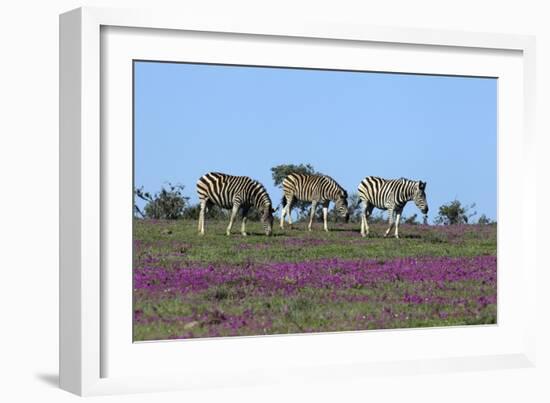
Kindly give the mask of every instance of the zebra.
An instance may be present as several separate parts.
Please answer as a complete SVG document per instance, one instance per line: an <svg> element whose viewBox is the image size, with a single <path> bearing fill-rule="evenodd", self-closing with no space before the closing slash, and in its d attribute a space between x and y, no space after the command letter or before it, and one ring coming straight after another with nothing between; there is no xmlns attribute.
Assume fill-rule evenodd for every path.
<svg viewBox="0 0 550 403"><path fill-rule="evenodd" d="M345 217L346 223L349 219L349 213L347 200L348 194L335 180L328 176L318 174L314 175L298 173L291 173L282 181L284 194L282 198L282 204L283 208L280 221L280 227L284 229L284 222L285 214L288 214L288 224L292 225L291 214L292 205L296 200L312 202L308 231L312 231L312 223L317 204L320 203L323 208L324 230L328 232L327 219L328 208L330 201L334 201L336 210L339 216Z"/></svg>
<svg viewBox="0 0 550 403"><path fill-rule="evenodd" d="M210 172L202 176L197 183L197 191L200 202L200 209L198 225L198 231L200 235L204 235L205 210L211 206L214 205L227 209L231 209L231 214L229 224L226 230L226 235L230 235L232 226L238 211L242 208L242 218L241 235L246 236L246 225L247 213L252 206L256 208L261 214L261 220L266 236L272 235L273 219L273 210L271 200L265 188L261 183L246 176L235 176L217 172Z"/></svg>
<svg viewBox="0 0 550 403"><path fill-rule="evenodd" d="M367 220L371 214L374 207L384 210L388 210L389 220L389 226L383 237L387 237L395 221L395 237L399 239L398 229L402 211L406 203L412 200L425 216L428 212L428 205L425 192L426 182L420 181L415 181L404 178L396 179L385 179L372 176L368 176L361 181L358 187L359 197L364 206L362 214L361 229L361 234L364 238L369 232L369 228Z"/></svg>

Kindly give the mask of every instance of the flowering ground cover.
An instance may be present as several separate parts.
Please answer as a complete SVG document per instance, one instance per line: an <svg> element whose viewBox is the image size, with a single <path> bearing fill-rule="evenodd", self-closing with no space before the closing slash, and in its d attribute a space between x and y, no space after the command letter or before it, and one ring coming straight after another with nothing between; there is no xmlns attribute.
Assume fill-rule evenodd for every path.
<svg viewBox="0 0 550 403"><path fill-rule="evenodd" d="M225 222L208 222L205 237L196 236L196 221L168 221L136 220L134 224L134 341L205 337L274 334L496 323L497 275L496 242L496 225L467 225L447 226L401 225L401 239L381 238L385 226L373 225L371 238L361 238L357 224L331 224L332 232L326 233L318 228L309 233L301 223L283 231L276 227L273 237L264 237L259 223L249 223L250 235L246 238L237 233L229 237L225 236Z"/></svg>

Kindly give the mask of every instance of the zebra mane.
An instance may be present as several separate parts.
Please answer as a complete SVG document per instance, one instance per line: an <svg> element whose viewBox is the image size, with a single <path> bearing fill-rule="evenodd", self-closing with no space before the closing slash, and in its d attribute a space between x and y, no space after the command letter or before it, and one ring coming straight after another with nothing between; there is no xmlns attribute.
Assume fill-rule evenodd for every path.
<svg viewBox="0 0 550 403"><path fill-rule="evenodd" d="M401 177L398 179L402 181L405 183L419 183L419 181L410 179L409 178Z"/></svg>

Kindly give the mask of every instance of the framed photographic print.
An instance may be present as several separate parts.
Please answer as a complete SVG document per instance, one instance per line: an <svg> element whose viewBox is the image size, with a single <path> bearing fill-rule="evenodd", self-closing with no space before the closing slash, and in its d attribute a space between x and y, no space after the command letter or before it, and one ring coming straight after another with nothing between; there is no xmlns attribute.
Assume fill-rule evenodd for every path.
<svg viewBox="0 0 550 403"><path fill-rule="evenodd" d="M62 387L80 395L250 384L289 380L298 374L314 380L337 374L410 373L421 368L435 371L530 366L533 358L533 332L528 313L534 302L535 263L526 235L534 225L521 205L534 168L531 123L533 86L533 39L526 36L348 26L314 22L305 24L189 19L137 11L80 9L61 15L61 153L60 378Z"/></svg>

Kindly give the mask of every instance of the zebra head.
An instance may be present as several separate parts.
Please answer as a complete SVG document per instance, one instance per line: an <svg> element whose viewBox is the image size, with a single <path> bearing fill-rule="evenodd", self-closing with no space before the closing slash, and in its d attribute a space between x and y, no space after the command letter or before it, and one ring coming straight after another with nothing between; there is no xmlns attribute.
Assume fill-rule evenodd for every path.
<svg viewBox="0 0 550 403"><path fill-rule="evenodd" d="M421 211L423 214L427 214L429 209L428 204L426 198L425 190L426 186L426 182L419 181L416 185L413 197L413 200L416 205Z"/></svg>
<svg viewBox="0 0 550 403"><path fill-rule="evenodd" d="M269 205L266 205L262 212L261 219L262 224L266 235L269 236L272 234L273 222L274 221L273 214L276 210L272 208L271 204L267 204Z"/></svg>
<svg viewBox="0 0 550 403"><path fill-rule="evenodd" d="M348 196L346 191L343 191L335 201L335 209L336 211L339 216L344 218L346 223L349 221L349 215L350 217L347 198Z"/></svg>

